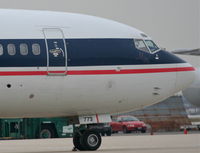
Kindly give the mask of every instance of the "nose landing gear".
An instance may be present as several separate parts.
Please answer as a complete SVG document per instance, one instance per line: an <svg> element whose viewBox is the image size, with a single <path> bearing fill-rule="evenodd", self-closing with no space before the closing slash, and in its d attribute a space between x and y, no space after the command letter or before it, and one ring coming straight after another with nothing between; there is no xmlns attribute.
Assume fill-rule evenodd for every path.
<svg viewBox="0 0 200 153"><path fill-rule="evenodd" d="M95 131L91 130L84 130L86 131L81 131L75 132L73 139L74 149L75 150L77 149L81 151L94 151L98 149L100 147L101 143L101 137L99 133Z"/></svg>

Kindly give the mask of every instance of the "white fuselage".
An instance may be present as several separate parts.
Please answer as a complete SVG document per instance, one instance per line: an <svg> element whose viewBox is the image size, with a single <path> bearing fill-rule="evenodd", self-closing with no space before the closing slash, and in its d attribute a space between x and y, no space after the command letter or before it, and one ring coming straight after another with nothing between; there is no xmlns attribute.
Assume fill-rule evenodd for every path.
<svg viewBox="0 0 200 153"><path fill-rule="evenodd" d="M13 66L8 67L0 66L0 117L45 117L68 116L90 115L97 114L104 114L128 111L133 109L137 109L160 101L170 96L188 86L193 81L194 73L190 64L186 63L141 64L117 65L110 65L72 66L68 65L68 59L64 67L50 67L47 58L47 66L35 66L29 67ZM97 39L111 38L114 39L150 39L148 36L144 38L140 35L142 32L133 28L111 21L94 17L74 14L33 11L0 10L1 25L0 26L0 44L5 38L7 42L11 39L46 39L42 29L48 28L51 29L60 29L63 33L63 39ZM52 75L46 71L64 71L63 74L56 75ZM62 36L50 34L53 38ZM68 49L66 46L66 56Z"/></svg>
<svg viewBox="0 0 200 153"><path fill-rule="evenodd" d="M1 107L0 116L5 117L42 117L65 116L83 115L92 114L101 114L121 112L140 108L160 101L165 98L170 96L177 92L182 88L185 88L185 82L192 77L189 72L172 72L168 73L126 74L104 75L77 75L55 76L1 76L1 87L0 91L1 95ZM185 77L178 86L176 80L177 74ZM122 66L121 69L126 69L132 66ZM172 65L163 65L162 67L172 67ZM7 88L7 83L11 84L11 88ZM136 69L140 68L145 66L138 66L133 68ZM97 69L97 67L89 68L86 70ZM114 70L118 67L109 67ZM98 67L98 69L106 69L103 67ZM79 70L84 68L75 68ZM69 72L72 68L68 68Z"/></svg>

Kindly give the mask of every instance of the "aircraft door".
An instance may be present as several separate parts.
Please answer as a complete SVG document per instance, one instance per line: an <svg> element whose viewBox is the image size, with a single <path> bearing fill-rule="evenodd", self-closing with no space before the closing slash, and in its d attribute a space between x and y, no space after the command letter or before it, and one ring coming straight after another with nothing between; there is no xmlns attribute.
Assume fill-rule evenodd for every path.
<svg viewBox="0 0 200 153"><path fill-rule="evenodd" d="M67 52L65 38L64 34L62 30L63 29L55 28L46 28L42 30L44 31L43 32L45 39L47 54L47 74L50 75L66 75L67 71Z"/></svg>

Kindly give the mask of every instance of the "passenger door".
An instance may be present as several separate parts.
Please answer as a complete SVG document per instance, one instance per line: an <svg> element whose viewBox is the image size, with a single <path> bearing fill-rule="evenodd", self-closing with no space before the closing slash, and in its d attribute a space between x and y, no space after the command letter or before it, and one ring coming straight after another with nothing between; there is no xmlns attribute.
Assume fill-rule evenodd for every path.
<svg viewBox="0 0 200 153"><path fill-rule="evenodd" d="M45 39L47 54L47 74L50 75L66 75L67 71L67 50L66 46L65 37L63 32L62 29L56 28L45 28L44 27L43 32Z"/></svg>

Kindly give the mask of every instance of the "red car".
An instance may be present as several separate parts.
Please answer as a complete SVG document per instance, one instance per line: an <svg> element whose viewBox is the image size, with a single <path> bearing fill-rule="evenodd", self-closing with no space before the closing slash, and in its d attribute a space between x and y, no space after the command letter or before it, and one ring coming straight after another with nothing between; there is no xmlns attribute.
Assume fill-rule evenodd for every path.
<svg viewBox="0 0 200 153"><path fill-rule="evenodd" d="M133 131L142 131L140 132L145 133L147 128L145 123L141 121L135 117L131 116L120 116L116 118L116 121L112 121L110 124L112 129L112 132L115 133L119 131L123 131L123 133L129 133Z"/></svg>

